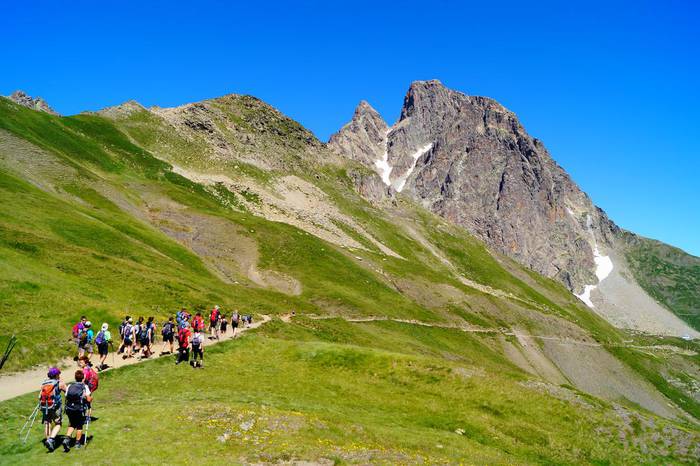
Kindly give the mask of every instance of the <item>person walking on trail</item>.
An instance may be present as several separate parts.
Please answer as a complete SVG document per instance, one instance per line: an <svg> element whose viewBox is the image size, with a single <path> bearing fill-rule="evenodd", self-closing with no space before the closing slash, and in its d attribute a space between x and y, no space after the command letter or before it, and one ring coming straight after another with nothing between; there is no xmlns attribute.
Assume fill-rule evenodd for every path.
<svg viewBox="0 0 700 466"><path fill-rule="evenodd" d="M100 371L105 369L110 366L106 365L106 361L109 351L109 347L112 343L111 333L108 329L109 327L107 323L102 323L101 329L98 333L95 338L95 342L98 349L98 353L100 357L100 362L97 368L99 372Z"/></svg>
<svg viewBox="0 0 700 466"><path fill-rule="evenodd" d="M83 382L84 378L84 374L82 370L75 371L75 382L68 385L66 392L66 404L65 411L69 420L69 427L63 442L64 452L69 453L71 446L72 434L76 432L75 441L75 448L81 448L84 443L82 432L87 419L87 407L92 400L91 392L88 386Z"/></svg>
<svg viewBox="0 0 700 466"><path fill-rule="evenodd" d="M45 438L44 443L49 452L55 451L55 439L60 431L62 423L62 401L61 392L65 393L67 388L65 383L60 380L60 370L55 367L51 367L48 371L46 380L42 383L39 398L39 404L42 414L42 423L44 427Z"/></svg>
<svg viewBox="0 0 700 466"><path fill-rule="evenodd" d="M192 316L187 312L186 308L183 307L176 315L176 319L178 327L178 330L184 327L184 325L187 321L188 324Z"/></svg>
<svg viewBox="0 0 700 466"><path fill-rule="evenodd" d="M161 350L160 355L170 354L174 353L174 337L176 329L173 317L170 317L166 323L163 326L161 333L163 340L163 345ZM165 350L168 344L170 351L166 352Z"/></svg>
<svg viewBox="0 0 700 466"><path fill-rule="evenodd" d="M235 338L236 334L236 329L238 328L240 320L240 315L238 311L236 310L235 309L231 317L231 325L233 333L232 337Z"/></svg>
<svg viewBox="0 0 700 466"><path fill-rule="evenodd" d="M120 341L120 345L117 353L120 354L124 353L125 347L124 343L125 335L125 328L128 322L130 321L131 317L127 314L124 319L121 323L118 330L119 331Z"/></svg>
<svg viewBox="0 0 700 466"><path fill-rule="evenodd" d="M202 332L195 330L194 334L192 337L192 359L191 363L192 367L197 368L203 368L203 354L204 350L203 346L204 342L204 337Z"/></svg>
<svg viewBox="0 0 700 466"><path fill-rule="evenodd" d="M224 336L226 335L228 326L228 322L226 316L222 312L220 320L220 334Z"/></svg>
<svg viewBox="0 0 700 466"><path fill-rule="evenodd" d="M80 339L81 333L84 328L84 324L87 320L86 316L81 316L80 320L72 327L72 337L77 349L78 355L73 359L77 361L80 356Z"/></svg>
<svg viewBox="0 0 700 466"><path fill-rule="evenodd" d="M192 331L204 331L204 320L201 314L201 312L197 312L192 322Z"/></svg>
<svg viewBox="0 0 700 466"><path fill-rule="evenodd" d="M134 325L132 333L133 333L133 341L134 345L133 352L138 355L141 350L141 331L144 324L144 318L140 316L136 324Z"/></svg>
<svg viewBox="0 0 700 466"><path fill-rule="evenodd" d="M123 340L124 352L123 359L126 359L132 357L133 347L133 326L131 317L129 317L124 327L123 334L124 342Z"/></svg>
<svg viewBox="0 0 700 466"><path fill-rule="evenodd" d="M184 327L179 330L177 335L178 343L178 355L177 359L176 364L180 364L182 362L189 362L189 340L191 336L191 333L188 322L185 322Z"/></svg>
<svg viewBox="0 0 700 466"><path fill-rule="evenodd" d="M154 328L153 317L149 317L147 322L141 322L139 328L138 340L142 350L141 358L145 359L151 356L151 344L153 329Z"/></svg>
<svg viewBox="0 0 700 466"><path fill-rule="evenodd" d="M209 317L210 321L210 327L209 325L210 335L209 339L219 339L219 328L218 330L220 316L221 314L219 306L215 305L211 312Z"/></svg>
<svg viewBox="0 0 700 466"><path fill-rule="evenodd" d="M78 358L83 357L86 353L92 356L93 350L94 331L91 329L92 325L90 321L85 321L83 325L83 329L79 332L79 343L78 347L79 349Z"/></svg>
<svg viewBox="0 0 700 466"><path fill-rule="evenodd" d="M92 397L97 390L99 383L99 378L97 373L92 366L89 359L87 357L83 357L78 361L80 369L82 370L84 375L83 382L90 390ZM91 409L92 407L90 401L87 405L87 412L89 417L92 414Z"/></svg>

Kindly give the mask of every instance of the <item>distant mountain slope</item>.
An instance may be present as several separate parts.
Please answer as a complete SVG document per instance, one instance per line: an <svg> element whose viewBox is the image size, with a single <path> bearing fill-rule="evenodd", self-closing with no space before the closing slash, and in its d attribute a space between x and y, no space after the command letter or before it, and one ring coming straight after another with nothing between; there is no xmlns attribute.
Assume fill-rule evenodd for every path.
<svg viewBox="0 0 700 466"><path fill-rule="evenodd" d="M449 221L466 228L493 248L544 275L559 280L587 304L616 325L654 333L700 335L661 305L668 305L668 300L658 303L647 294L654 285L647 283L644 290L629 274L622 231L590 199L553 160L541 141L529 136L514 114L492 99L467 95L448 89L439 81L415 81L407 92L399 120L390 128L367 102L361 102L349 123L330 138L329 147L338 154L363 164L377 173L376 177L359 179L359 191L376 192L377 177L385 184L384 195L406 195Z"/></svg>

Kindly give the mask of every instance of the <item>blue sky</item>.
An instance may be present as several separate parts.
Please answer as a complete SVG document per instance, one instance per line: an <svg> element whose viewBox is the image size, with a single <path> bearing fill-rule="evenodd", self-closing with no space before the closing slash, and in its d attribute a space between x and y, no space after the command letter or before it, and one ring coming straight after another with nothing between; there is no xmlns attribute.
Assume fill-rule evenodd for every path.
<svg viewBox="0 0 700 466"><path fill-rule="evenodd" d="M0 94L8 94L18 88L43 97L63 115L92 110L134 98L145 105L171 106L233 92L254 94L305 125L323 140L348 120L360 99L367 99L391 123L398 117L404 93L412 80L437 78L450 87L469 94L491 96L518 114L530 134L543 140L553 156L620 226L680 247L700 257L700 43L698 2L506 2L458 2L435 0L428 2L303 2L143 1L109 2L79 1L3 2L0 32L3 54L0 69Z"/></svg>

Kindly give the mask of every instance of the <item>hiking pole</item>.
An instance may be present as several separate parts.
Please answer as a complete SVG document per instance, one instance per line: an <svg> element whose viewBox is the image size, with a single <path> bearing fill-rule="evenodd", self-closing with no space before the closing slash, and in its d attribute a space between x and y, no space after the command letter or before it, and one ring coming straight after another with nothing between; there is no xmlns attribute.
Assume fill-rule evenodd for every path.
<svg viewBox="0 0 700 466"><path fill-rule="evenodd" d="M38 414L40 406L40 404L37 404L33 411L27 419L24 424L21 430L20 429L19 437L22 442L25 443L31 431L31 429ZM22 438L23 433L25 433L26 428L26 435ZM27 424L30 426L27 428Z"/></svg>
<svg viewBox="0 0 700 466"><path fill-rule="evenodd" d="M86 416L86 420L85 431L83 432L84 440L84 449L86 449L88 445L88 431L90 423L91 416L89 413L90 410L87 411L88 415Z"/></svg>
<svg viewBox="0 0 700 466"><path fill-rule="evenodd" d="M5 351L1 360L0 361L0 370L3 367L13 349L16 344L17 340L15 336L13 334L8 343L8 345Z"/></svg>

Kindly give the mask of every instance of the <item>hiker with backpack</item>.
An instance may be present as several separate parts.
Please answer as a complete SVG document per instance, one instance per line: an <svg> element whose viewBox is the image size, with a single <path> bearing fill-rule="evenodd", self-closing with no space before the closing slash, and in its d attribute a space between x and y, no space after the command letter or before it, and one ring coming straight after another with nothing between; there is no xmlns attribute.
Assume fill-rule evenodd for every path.
<svg viewBox="0 0 700 466"><path fill-rule="evenodd" d="M203 351L204 339L203 335L201 331L195 330L192 340L191 344L192 348L192 361L189 363L195 368L203 368ZM199 361L196 360L199 358Z"/></svg>
<svg viewBox="0 0 700 466"><path fill-rule="evenodd" d="M55 439L60 431L62 423L62 403L61 392L65 393L67 388L65 383L60 380L60 370L56 367L51 367L48 371L46 380L42 383L39 398L39 404L42 414L42 423L44 427L45 438L44 443L50 453L55 449Z"/></svg>
<svg viewBox="0 0 700 466"><path fill-rule="evenodd" d="M124 319L122 321L118 329L119 333L120 341L120 345L117 354L121 354L123 353L125 349L124 340L124 330L127 324L130 319L130 315L126 315Z"/></svg>
<svg viewBox="0 0 700 466"><path fill-rule="evenodd" d="M147 322L142 322L141 320L139 327L138 340L142 350L141 358L145 359L151 356L151 345L153 329L154 328L153 317L149 317Z"/></svg>
<svg viewBox="0 0 700 466"><path fill-rule="evenodd" d="M221 313L218 305L215 305L211 312L209 317L210 321L209 332L210 330L210 339L219 339L219 321Z"/></svg>
<svg viewBox="0 0 700 466"><path fill-rule="evenodd" d="M92 327L91 322L86 320L83 325L83 328L79 331L78 342L79 340L78 347L79 350L78 355L78 359L84 356L86 352L91 356L93 352L93 346L94 332L91 327Z"/></svg>
<svg viewBox="0 0 700 466"><path fill-rule="evenodd" d="M201 314L201 312L197 312L192 322L192 331L204 331L204 320Z"/></svg>
<svg viewBox="0 0 700 466"><path fill-rule="evenodd" d="M160 355L170 354L174 353L174 339L176 327L171 316L163 326L161 333L163 340L163 345L161 350ZM169 343L170 352L165 351L166 347Z"/></svg>
<svg viewBox="0 0 700 466"><path fill-rule="evenodd" d="M132 357L133 347L133 329L132 318L129 316L123 330L123 342L124 352L123 359L126 359Z"/></svg>
<svg viewBox="0 0 700 466"><path fill-rule="evenodd" d="M112 343L111 333L108 329L109 327L107 323L103 323L101 329L98 333L95 338L95 342L98 349L98 353L100 357L100 362L98 366L98 371L104 370L108 367L106 361L109 351L109 347Z"/></svg>
<svg viewBox="0 0 700 466"><path fill-rule="evenodd" d="M228 322L225 314L221 313L220 324L220 331L221 335L225 336L227 332L228 324Z"/></svg>
<svg viewBox="0 0 700 466"><path fill-rule="evenodd" d="M191 332L189 327L189 323L185 322L183 327L178 331L177 340L178 338L178 356L175 364L179 364L184 361L185 362L189 361L189 340L191 336Z"/></svg>
<svg viewBox="0 0 700 466"><path fill-rule="evenodd" d="M133 327L132 331L133 337L132 336L133 346L133 353L136 354L140 353L141 349L141 337L140 339L141 334L142 326L144 326L144 318L139 316L137 323Z"/></svg>
<svg viewBox="0 0 700 466"><path fill-rule="evenodd" d="M90 361L87 357L83 357L78 361L80 369L82 370L84 375L83 382L90 390L92 396L97 391L99 383L99 378L97 373L94 369ZM89 401L87 404L87 409L88 415L91 415L91 404Z"/></svg>
<svg viewBox="0 0 700 466"><path fill-rule="evenodd" d="M80 339L79 339L81 332L84 328L84 324L87 320L86 316L81 316L80 320L75 324L73 325L71 333L72 334L72 338L76 346L78 352L78 356L74 358L76 361L80 354Z"/></svg>
<svg viewBox="0 0 700 466"><path fill-rule="evenodd" d="M236 310L235 309L231 317L231 325L233 333L233 338L235 338L236 334L236 329L238 328L240 319L240 315L238 311Z"/></svg>
<svg viewBox="0 0 700 466"><path fill-rule="evenodd" d="M75 382L68 385L66 392L66 404L65 411L69 420L69 427L63 442L63 448L66 453L70 451L71 446L72 434L76 432L75 443L75 447L79 449L84 445L83 436L83 428L87 419L87 411L89 404L92 400L91 392L88 386L83 382L84 378L84 372L78 369L75 373Z"/></svg>

